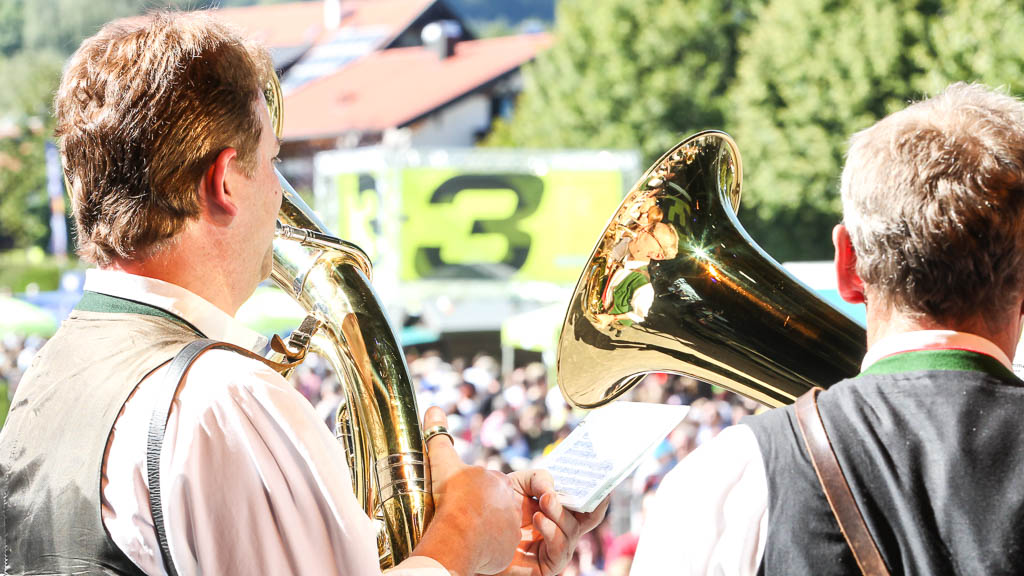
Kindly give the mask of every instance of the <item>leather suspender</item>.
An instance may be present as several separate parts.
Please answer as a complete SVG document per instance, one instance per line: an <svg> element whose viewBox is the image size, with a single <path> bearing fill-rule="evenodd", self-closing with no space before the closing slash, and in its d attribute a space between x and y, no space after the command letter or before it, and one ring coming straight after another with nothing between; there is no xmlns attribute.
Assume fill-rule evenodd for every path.
<svg viewBox="0 0 1024 576"><path fill-rule="evenodd" d="M146 464L150 498L150 507L156 533L166 573L172 576L178 576L170 553L161 504L161 489L159 473L160 456L167 422L171 406L193 363L203 354L212 349L228 349L260 361L278 371L295 366L302 362L302 357L296 361L282 364L273 362L248 350L232 344L209 339L200 339L187 344L170 362L155 403L149 427Z"/></svg>
<svg viewBox="0 0 1024 576"><path fill-rule="evenodd" d="M823 389L814 388L801 396L796 402L795 409L798 424L817 476L842 533L850 548L861 572L866 576L889 576L888 571L875 542L868 529L841 469L821 419L817 404L817 395Z"/></svg>

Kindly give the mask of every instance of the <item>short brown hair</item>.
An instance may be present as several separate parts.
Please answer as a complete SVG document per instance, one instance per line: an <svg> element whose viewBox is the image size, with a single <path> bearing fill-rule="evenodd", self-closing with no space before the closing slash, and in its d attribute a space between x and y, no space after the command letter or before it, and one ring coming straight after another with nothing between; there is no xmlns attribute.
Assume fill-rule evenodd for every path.
<svg viewBox="0 0 1024 576"><path fill-rule="evenodd" d="M982 86L959 83L949 87L942 93L891 115L853 137L842 179L844 219L857 255L857 272L866 285L898 310L926 315L940 321L967 319L987 311L990 322L1001 323L1004 318L991 315L1021 293L1024 269L1024 105L1017 99Z"/></svg>
<svg viewBox="0 0 1024 576"><path fill-rule="evenodd" d="M84 42L69 61L55 100L56 130L76 218L80 256L103 266L115 258L134 260L177 234L186 222L199 214L198 186L204 172L222 150L235 147L243 170L254 171L261 127L258 111L259 96L272 71L268 52L206 13L161 11L139 18L112 22Z"/></svg>

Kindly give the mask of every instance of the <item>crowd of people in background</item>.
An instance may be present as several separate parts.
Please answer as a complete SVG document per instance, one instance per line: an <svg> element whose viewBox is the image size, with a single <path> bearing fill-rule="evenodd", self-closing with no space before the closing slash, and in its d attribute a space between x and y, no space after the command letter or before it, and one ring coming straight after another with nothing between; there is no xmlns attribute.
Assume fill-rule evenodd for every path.
<svg viewBox="0 0 1024 576"><path fill-rule="evenodd" d="M537 466L541 458L572 431L584 413L571 409L553 382L552 368L537 361L502 374L498 360L482 353L473 358L448 358L436 351L407 351L407 360L421 410L436 404L445 410L457 449L464 461L507 472ZM661 477L692 450L758 408L758 403L691 378L652 373L622 399L692 406L685 420L642 462L634 474L612 493L612 504L604 523L596 530L584 536L565 574L580 576L615 576L628 574L643 518L645 498L656 490ZM292 373L292 381L298 391L310 401L327 426L334 430L336 409L344 402L344 389L325 361L313 355ZM0 339L0 386L6 386L8 399L45 340L37 337L22 337L9 334Z"/></svg>

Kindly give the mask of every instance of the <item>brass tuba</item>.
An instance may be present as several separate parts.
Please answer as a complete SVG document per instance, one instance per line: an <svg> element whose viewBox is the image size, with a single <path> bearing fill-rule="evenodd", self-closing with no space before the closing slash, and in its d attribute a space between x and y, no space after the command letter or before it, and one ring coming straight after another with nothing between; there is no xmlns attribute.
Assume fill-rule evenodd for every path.
<svg viewBox="0 0 1024 576"><path fill-rule="evenodd" d="M866 344L865 329L788 274L748 237L736 218L742 179L741 159L735 142L723 132L707 131L688 138L662 156L633 187L601 236L571 298L558 346L557 381L564 395L575 407L594 408L616 399L650 372L657 371L685 375L729 389L772 407L790 403L814 385L825 386L858 373Z"/></svg>
<svg viewBox="0 0 1024 576"><path fill-rule="evenodd" d="M327 228L278 172L284 198L278 217L278 231L273 247L272 281L301 305L309 316L285 343L275 337L272 361L295 363L309 350L325 358L343 385L346 399L338 413L339 438L346 448L355 495L369 517L378 521L378 550L382 569L407 559L431 519L434 509L428 464L414 391L402 350L370 282L372 264L360 248L330 235ZM277 136L281 137L283 100L279 82L274 75L264 92Z"/></svg>

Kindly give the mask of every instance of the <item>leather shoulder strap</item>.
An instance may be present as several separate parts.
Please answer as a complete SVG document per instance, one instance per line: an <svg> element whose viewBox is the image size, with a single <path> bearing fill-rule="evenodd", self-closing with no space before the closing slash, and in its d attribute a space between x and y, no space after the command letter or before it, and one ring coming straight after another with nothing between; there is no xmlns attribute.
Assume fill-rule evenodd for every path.
<svg viewBox="0 0 1024 576"><path fill-rule="evenodd" d="M889 576L888 571L875 542L868 529L841 469L821 419L817 404L817 394L821 392L822 388L813 388L798 399L795 406L797 421L816 474L842 533L850 548L862 574L866 576Z"/></svg>
<svg viewBox="0 0 1024 576"><path fill-rule="evenodd" d="M295 362L284 364L275 363L248 350L235 345L210 339L200 339L187 344L170 362L155 403L149 427L146 464L150 498L150 507L158 542L166 571L171 576L178 576L170 553L161 503L161 489L159 471L160 458L166 425L172 404L193 363L203 354L212 349L228 349L260 361L276 370L286 369L301 363L301 359Z"/></svg>

